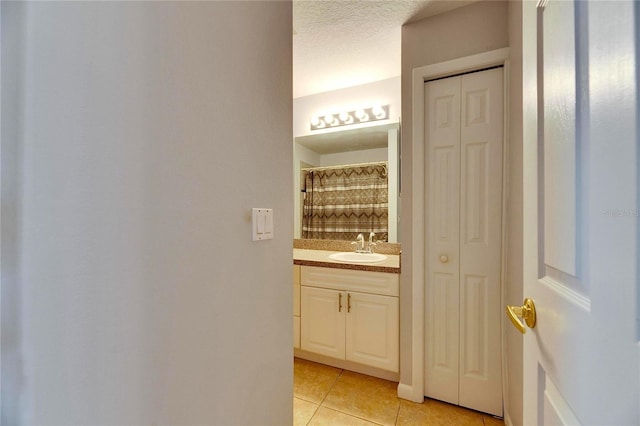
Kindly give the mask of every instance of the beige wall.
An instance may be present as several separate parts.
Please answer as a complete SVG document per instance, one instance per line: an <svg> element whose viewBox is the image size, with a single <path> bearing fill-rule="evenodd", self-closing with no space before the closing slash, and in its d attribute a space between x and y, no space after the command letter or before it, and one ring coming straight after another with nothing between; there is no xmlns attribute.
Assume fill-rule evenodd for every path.
<svg viewBox="0 0 640 426"><path fill-rule="evenodd" d="M412 384L411 348L411 321L413 313L411 308L412 262L410 254L413 234L411 205L412 149L414 143L422 143L422 139L412 140L412 69L419 67L501 48L508 46L507 20L507 3L502 1L482 1L452 11L403 26L402 33L402 195L401 213L403 256L401 287L401 383Z"/></svg>
<svg viewBox="0 0 640 426"><path fill-rule="evenodd" d="M1 390L0 424L15 424L20 412L21 387L23 383L21 345L21 326L20 285L18 281L19 218L20 214L20 186L18 162L20 155L20 147L18 141L21 135L20 77L24 71L22 67L24 52L22 30L25 26L23 7L9 7L9 2L0 3L1 24L0 48L2 65L1 78L1 137L1 176L0 180L1 192L0 214L1 292L0 346L1 352L0 372Z"/></svg>
<svg viewBox="0 0 640 426"><path fill-rule="evenodd" d="M522 122L523 118L522 38L522 4L520 0L509 0L508 5L508 25L510 53L509 143L508 152L509 157L508 172L509 184L507 196L507 237L506 294L506 303L513 305L521 305L523 298L523 155L522 143L523 139ZM507 320L505 324L506 348L506 363L508 392L505 397L506 415L513 425L523 425L523 337Z"/></svg>
<svg viewBox="0 0 640 426"><path fill-rule="evenodd" d="M291 261L293 208L290 190L292 159L291 2L2 2L2 39L16 42L23 50L2 60L2 195L2 296L20 305L2 317L2 357L19 369L9 378L2 377L3 413L2 424L121 424L283 425L292 423L292 306ZM274 208L274 240L251 242L251 207ZM5 170L5 142L16 163L13 169ZM4 115L7 104L17 109L19 117ZM5 200L19 204L15 209L5 208ZM20 23L5 27L5 16ZM5 274L6 260L16 263Z"/></svg>

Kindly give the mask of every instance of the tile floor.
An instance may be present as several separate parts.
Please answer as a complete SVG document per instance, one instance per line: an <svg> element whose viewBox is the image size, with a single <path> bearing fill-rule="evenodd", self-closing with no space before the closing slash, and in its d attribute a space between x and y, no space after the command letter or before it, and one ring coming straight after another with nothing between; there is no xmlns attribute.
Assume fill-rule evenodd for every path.
<svg viewBox="0 0 640 426"><path fill-rule="evenodd" d="M303 425L315 426L320 425L335 426L346 425L350 426L367 425L419 425L504 426L504 422L489 415L434 400L428 399L421 405L397 398L397 383L348 371L296 358L294 362L294 426Z"/></svg>

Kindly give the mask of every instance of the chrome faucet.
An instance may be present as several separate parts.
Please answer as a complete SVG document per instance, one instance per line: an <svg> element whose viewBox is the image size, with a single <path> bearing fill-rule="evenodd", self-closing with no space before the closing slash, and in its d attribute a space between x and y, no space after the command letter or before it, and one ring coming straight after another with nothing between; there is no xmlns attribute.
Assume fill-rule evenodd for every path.
<svg viewBox="0 0 640 426"><path fill-rule="evenodd" d="M373 240L375 237L375 233L371 232L369 235L369 239L368 243L365 248L365 239L363 234L361 233L356 237L356 241L350 243L355 246L355 253L373 253L373 248L377 245Z"/></svg>
<svg viewBox="0 0 640 426"><path fill-rule="evenodd" d="M374 242L375 234L374 232L370 232L369 237L368 250L366 250L370 253L373 253L373 249L378 245L376 244L378 243Z"/></svg>

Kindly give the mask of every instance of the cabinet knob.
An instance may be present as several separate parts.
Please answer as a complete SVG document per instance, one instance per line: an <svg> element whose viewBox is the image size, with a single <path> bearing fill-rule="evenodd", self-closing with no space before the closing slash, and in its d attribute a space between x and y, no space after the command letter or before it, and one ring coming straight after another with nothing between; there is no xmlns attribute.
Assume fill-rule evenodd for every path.
<svg viewBox="0 0 640 426"><path fill-rule="evenodd" d="M447 263L448 261L449 260L447 255L440 255L439 260L443 263Z"/></svg>

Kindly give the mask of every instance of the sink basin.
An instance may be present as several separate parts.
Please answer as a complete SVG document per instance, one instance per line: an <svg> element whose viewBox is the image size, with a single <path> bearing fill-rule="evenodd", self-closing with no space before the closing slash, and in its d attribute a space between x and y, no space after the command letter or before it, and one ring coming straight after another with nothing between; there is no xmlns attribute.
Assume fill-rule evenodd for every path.
<svg viewBox="0 0 640 426"><path fill-rule="evenodd" d="M379 262L387 259L387 256L377 253L366 253L344 252L329 254L329 258L334 260L346 262L363 263L368 263Z"/></svg>

